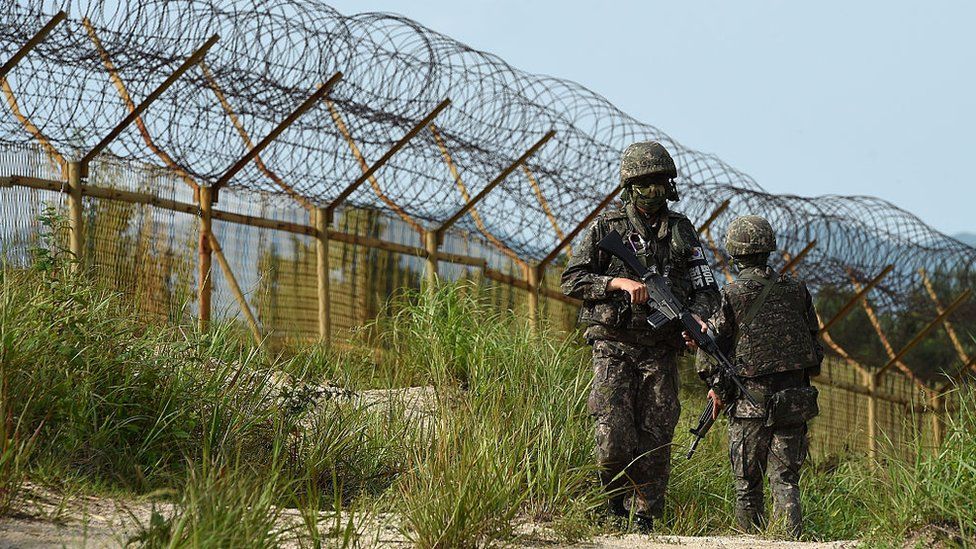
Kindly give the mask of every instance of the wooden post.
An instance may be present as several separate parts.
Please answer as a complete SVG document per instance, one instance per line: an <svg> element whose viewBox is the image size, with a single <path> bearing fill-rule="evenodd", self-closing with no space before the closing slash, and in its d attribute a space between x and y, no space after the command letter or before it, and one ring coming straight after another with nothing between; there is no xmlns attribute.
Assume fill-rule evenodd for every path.
<svg viewBox="0 0 976 549"><path fill-rule="evenodd" d="M868 399L867 421L868 423L868 454L870 463L873 465L877 462L877 440L878 436L877 415L877 383L878 377L872 372L867 372L866 375L869 394Z"/></svg>
<svg viewBox="0 0 976 549"><path fill-rule="evenodd" d="M944 409L944 401L942 395L936 391L930 391L931 424L934 453L938 455L944 439L944 427L941 416Z"/></svg>
<svg viewBox="0 0 976 549"><path fill-rule="evenodd" d="M225 171L221 177L213 184L213 188L218 190L225 185L239 172L287 129L293 123L327 94L338 82L342 77L342 72L335 72L325 83L320 86L267 135L250 149L229 168Z"/></svg>
<svg viewBox="0 0 976 549"><path fill-rule="evenodd" d="M934 329L946 318L968 299L972 293L972 289L967 289L947 307L932 321L915 336L893 357L884 365L878 373L879 375L888 369L893 365L900 362L908 352L923 340Z"/></svg>
<svg viewBox="0 0 976 549"><path fill-rule="evenodd" d="M442 157L464 201L467 202L471 198L467 187L464 183L461 177L458 169L442 135L432 121L428 126L435 141L442 155ZM486 226L476 208L473 208L470 213L473 221L479 232L494 246L500 251L514 261L521 261L517 253L512 250L491 233Z"/></svg>
<svg viewBox="0 0 976 549"><path fill-rule="evenodd" d="M826 333L839 321L846 316L867 293L881 282L894 268L894 264L889 264L873 279L867 283L864 287L857 290L855 295L825 324L821 327L821 333Z"/></svg>
<svg viewBox="0 0 976 549"><path fill-rule="evenodd" d="M796 256L790 259L787 259L786 263L779 272L784 273L789 270L795 272L795 266L818 244L816 239L807 244Z"/></svg>
<svg viewBox="0 0 976 549"><path fill-rule="evenodd" d="M121 121L80 160L82 176L87 176L88 169L92 160L133 122L184 73L204 57L207 52L219 39L219 35L213 35L198 49L189 57L162 83L155 89L137 106L130 110L129 114Z"/></svg>
<svg viewBox="0 0 976 549"><path fill-rule="evenodd" d="M555 135L555 131L551 130L545 134L545 135L505 169L482 189L478 194L469 201L436 229L437 236L442 237L450 227L465 215L488 195L493 189L504 181L508 176L531 156L543 146Z"/></svg>
<svg viewBox="0 0 976 549"><path fill-rule="evenodd" d="M537 179L533 174L531 170L524 162L521 167L524 173L528 179L534 191L539 203L555 232L557 239L561 240L565 238L565 235L559 226L558 222L548 202L545 198Z"/></svg>
<svg viewBox="0 0 976 549"><path fill-rule="evenodd" d="M324 342L331 343L330 289L329 270L329 235L328 231L330 223L329 215L325 208L318 208L313 211L317 235L316 251L317 255L318 307L318 319L320 339Z"/></svg>
<svg viewBox="0 0 976 549"><path fill-rule="evenodd" d="M560 241L558 245L549 252L538 264L539 268L543 269L557 257L561 250L568 246L576 236L588 226L599 214L604 208L610 204L620 191L620 187L616 187L605 197L601 201L581 222Z"/></svg>
<svg viewBox="0 0 976 549"><path fill-rule="evenodd" d="M329 212L335 212L338 207L357 189L366 181L373 177L377 170L384 165L400 150L404 147L418 134L443 110L451 103L449 99L444 99L426 116L401 138L376 161L368 168L364 169L363 174L343 189L331 203L326 207ZM330 109L338 126L340 120L336 115L337 111ZM342 131L343 135L348 135L348 131ZM338 128L343 130L344 124ZM351 142L351 137L346 140Z"/></svg>
<svg viewBox="0 0 976 549"><path fill-rule="evenodd" d="M10 58L0 67L0 79L3 79L19 62L23 58L35 47L47 37L53 29L67 17L65 11L60 11L34 35Z"/></svg>
<svg viewBox="0 0 976 549"><path fill-rule="evenodd" d="M869 321L872 326L888 357L893 358L897 356L889 340L882 327L879 319L874 309L867 298L861 300L862 307L868 317ZM899 359L896 363L896 365L903 375L915 383L919 388L924 390L926 386L922 380L911 370L909 366ZM850 270L848 270L851 282L855 290L859 292L863 289ZM884 369L877 374L880 379Z"/></svg>
<svg viewBox="0 0 976 549"><path fill-rule="evenodd" d="M730 199L726 199L718 206L702 224L697 230L698 234L701 234L708 230L711 224L729 207L730 203Z"/></svg>
<svg viewBox="0 0 976 549"><path fill-rule="evenodd" d="M236 278L233 273L220 245L213 233L209 233L209 240L213 253L216 257L227 282L241 310L244 314L247 322L255 341L256 345L260 346L263 342L263 337L257 322L238 283Z"/></svg>
<svg viewBox="0 0 976 549"><path fill-rule="evenodd" d="M438 274L438 253L440 240L436 231L426 230L423 234L423 242L426 255L425 262L425 278L428 291L433 292L436 285Z"/></svg>
<svg viewBox="0 0 976 549"><path fill-rule="evenodd" d="M212 204L213 188L206 186L201 186L198 193L200 222L199 227L199 270L198 281L199 327L202 332L207 330L211 317L212 279L211 280L212 250L209 236L212 232Z"/></svg>
<svg viewBox="0 0 976 549"><path fill-rule="evenodd" d="M82 18L82 24L100 57L103 65L120 98L130 112L134 112L139 108L134 101L128 89L112 59L108 51L100 39L96 30L88 18ZM147 148L152 152L179 177L196 193L199 185L187 171L177 163L174 159L155 143L141 115L132 121L140 134ZM201 57L199 64L203 62Z"/></svg>
<svg viewBox="0 0 976 549"><path fill-rule="evenodd" d="M244 142L245 146L249 149L254 148L254 143L222 90L204 61L200 61L198 65L205 79L233 125ZM287 184L282 178L265 164L260 155L254 157L255 166L289 195L293 199L314 215L314 207L310 201L295 190L292 186Z"/></svg>
<svg viewBox="0 0 976 549"><path fill-rule="evenodd" d="M440 235L437 231L431 230L426 230L423 235L424 247L426 252L425 269L425 275L427 290L432 293L435 291L438 275L438 252L440 240Z"/></svg>
<svg viewBox="0 0 976 549"><path fill-rule="evenodd" d="M75 259L74 268L76 272L80 269L83 258L84 242L84 229L81 177L81 167L79 162L72 161L68 163L68 195L70 238L70 250Z"/></svg>
<svg viewBox="0 0 976 549"><path fill-rule="evenodd" d="M943 322L943 326L958 356L963 363L967 363L970 359L963 346L952 324L947 318ZM937 313L941 314L944 310L941 303L929 278L926 273L924 267L917 270L920 274L925 288L930 298L933 302L936 308Z"/></svg>
<svg viewBox="0 0 976 549"><path fill-rule="evenodd" d="M537 266L525 264L526 278L528 286L528 313L530 326L534 333L538 332L539 314L539 294L543 271Z"/></svg>
<svg viewBox="0 0 976 549"><path fill-rule="evenodd" d="M718 247L711 233L710 228L705 228L702 232L702 234L705 238L705 242L713 253L717 261L720 265L727 282L731 283L734 279L729 266L727 262Z"/></svg>

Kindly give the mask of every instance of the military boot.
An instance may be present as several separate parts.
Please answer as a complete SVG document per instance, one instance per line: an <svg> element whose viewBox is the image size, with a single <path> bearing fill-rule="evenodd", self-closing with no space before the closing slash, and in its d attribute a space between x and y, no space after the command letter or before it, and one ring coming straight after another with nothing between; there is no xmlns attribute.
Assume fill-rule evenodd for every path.
<svg viewBox="0 0 976 549"><path fill-rule="evenodd" d="M638 532L644 534L648 534L652 533L653 529L654 518L650 516L644 515L635 515L634 520L634 525Z"/></svg>

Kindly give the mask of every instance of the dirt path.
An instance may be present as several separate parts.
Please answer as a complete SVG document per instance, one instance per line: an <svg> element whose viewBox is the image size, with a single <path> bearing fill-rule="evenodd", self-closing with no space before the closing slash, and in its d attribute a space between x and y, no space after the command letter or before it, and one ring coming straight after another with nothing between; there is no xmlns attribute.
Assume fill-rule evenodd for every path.
<svg viewBox="0 0 976 549"><path fill-rule="evenodd" d="M817 542L794 542L771 540L766 540L749 536L728 537L724 536L695 537L681 536L653 536L632 534L619 537L599 537L584 543L575 544L571 547L599 549L672 549L676 547L682 547L698 549L777 549L852 548L856 546L854 541L821 543Z"/></svg>
<svg viewBox="0 0 976 549"><path fill-rule="evenodd" d="M78 497L67 499L54 498L49 492L33 489L31 500L22 506L23 512L15 516L0 519L0 549L14 548L83 547L123 547L127 539L139 531L141 524L148 524L154 508L151 503L115 500L108 498ZM667 549L678 547L701 549L778 549L851 548L856 546L856 542L802 543L768 540L752 537L705 537L655 536L630 534L621 536L601 536L588 541L569 546L546 541L544 537L530 536L521 546L529 548L573 547L591 549ZM374 520L361 535L360 542L365 546L406 547L408 543L391 527ZM280 523L283 531L295 526L301 521L298 512L284 509ZM172 505L156 503L155 507L163 516L172 513ZM295 540L283 544L283 547L301 547ZM323 517L323 530L332 519Z"/></svg>

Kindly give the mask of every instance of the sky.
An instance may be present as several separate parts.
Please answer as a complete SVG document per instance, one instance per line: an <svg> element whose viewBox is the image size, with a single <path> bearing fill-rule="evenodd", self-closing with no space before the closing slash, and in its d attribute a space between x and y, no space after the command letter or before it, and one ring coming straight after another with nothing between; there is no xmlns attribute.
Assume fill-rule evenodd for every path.
<svg viewBox="0 0 976 549"><path fill-rule="evenodd" d="M976 42L971 28L976 19L976 2L703 1L640 1L388 0L324 0L344 14L375 11L402 14L477 49L494 53L521 70L573 80L606 97L623 111L662 130L690 148L714 154L752 177L770 192L811 196L827 194L879 196L915 214L945 233L976 232L976 172L973 168L976 122Z"/></svg>

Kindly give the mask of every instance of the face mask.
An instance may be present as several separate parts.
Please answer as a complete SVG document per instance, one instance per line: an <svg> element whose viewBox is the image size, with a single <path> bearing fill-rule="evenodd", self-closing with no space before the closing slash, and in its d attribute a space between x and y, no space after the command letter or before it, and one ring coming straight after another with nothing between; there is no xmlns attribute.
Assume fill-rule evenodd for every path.
<svg viewBox="0 0 976 549"><path fill-rule="evenodd" d="M733 272L738 273L747 268L758 268L766 266L767 257L741 256L741 257L732 257L731 265Z"/></svg>
<svg viewBox="0 0 976 549"><path fill-rule="evenodd" d="M655 213L667 204L667 186L660 184L654 184L652 185L640 186L634 185L630 187L630 196L635 206L649 213Z"/></svg>

